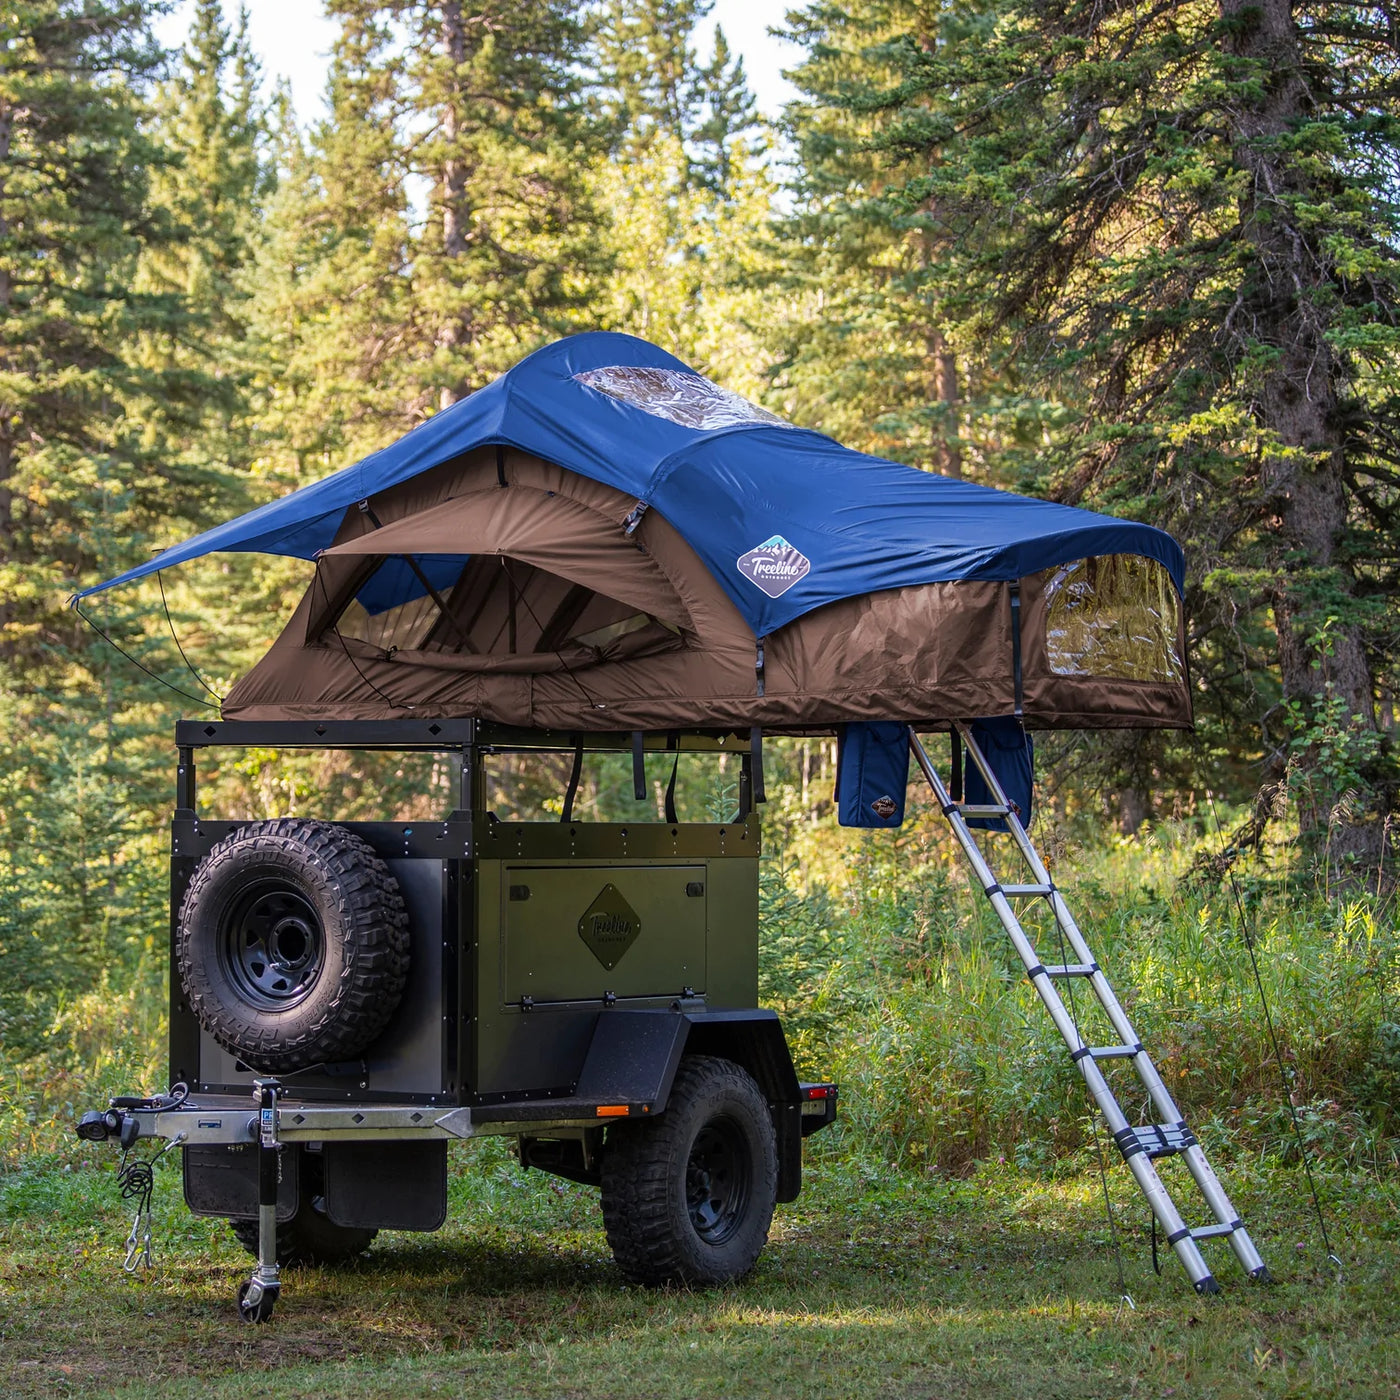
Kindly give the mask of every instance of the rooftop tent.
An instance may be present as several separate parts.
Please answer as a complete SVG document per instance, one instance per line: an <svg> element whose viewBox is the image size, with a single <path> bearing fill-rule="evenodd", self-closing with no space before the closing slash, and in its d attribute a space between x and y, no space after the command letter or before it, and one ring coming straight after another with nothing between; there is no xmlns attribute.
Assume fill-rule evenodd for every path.
<svg viewBox="0 0 1400 1400"><path fill-rule="evenodd" d="M315 580L267 657L236 685L223 706L227 718L474 716L525 725L598 730L743 725L822 729L851 720L899 719L926 723L1010 713L1019 699L1032 726L1185 726L1191 717L1182 656L1181 551L1168 535L1143 525L955 481L848 450L822 435L797 428L705 379L665 352L635 338L599 332L558 341L366 460L169 550L99 589L217 550L257 550L316 559Z"/></svg>

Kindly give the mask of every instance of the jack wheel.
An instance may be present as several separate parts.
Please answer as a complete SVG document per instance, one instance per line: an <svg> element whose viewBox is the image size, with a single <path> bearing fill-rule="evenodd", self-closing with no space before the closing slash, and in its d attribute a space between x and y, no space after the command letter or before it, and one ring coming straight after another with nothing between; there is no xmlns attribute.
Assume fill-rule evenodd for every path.
<svg viewBox="0 0 1400 1400"><path fill-rule="evenodd" d="M237 1299L239 1314L243 1321L250 1324L267 1323L271 1318L280 1294L280 1288L276 1285L264 1285L254 1280L246 1280L239 1285Z"/></svg>

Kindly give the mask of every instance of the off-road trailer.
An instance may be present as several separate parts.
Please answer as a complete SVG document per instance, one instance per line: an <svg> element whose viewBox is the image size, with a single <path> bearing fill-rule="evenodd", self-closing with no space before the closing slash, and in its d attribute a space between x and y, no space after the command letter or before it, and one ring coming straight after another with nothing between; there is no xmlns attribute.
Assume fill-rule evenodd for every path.
<svg viewBox="0 0 1400 1400"><path fill-rule="evenodd" d="M674 733L680 746L742 751L768 733L837 735L837 817L844 826L897 829L912 759L923 776L1171 1248L1198 1292L1218 1287L1199 1245L1225 1239L1250 1278L1268 1275L1248 1233L1031 840L1034 733L1045 730L1191 727L1181 547L1160 529L872 459L773 415L634 337L596 331L555 342L367 458L170 548L73 600L219 552L268 552L314 563L304 596L264 656L220 700L227 724L180 728L185 790L175 828L175 963L184 972L172 1011L172 1069L192 1086L184 1103L122 1102L88 1121L90 1135L173 1132L183 1146L195 1206L242 1220L265 1256L243 1302L256 1316L276 1279L272 1221L273 1169L281 1163L289 1245L324 1256L380 1223L433 1226L442 1214L443 1140L480 1131L515 1134L527 1163L602 1185L608 1238L633 1277L728 1278L758 1251L772 1201L796 1192L803 1131L830 1119L833 1087L799 1085L776 1021L756 1010L756 767L728 824L501 824L485 813L479 764L498 747L576 747L580 732L640 757ZM446 821L420 824L204 823L194 812L193 754L209 742L437 748L460 754L462 797ZM1208 1221L1191 1226L1156 1164L1180 1160ZM315 887L349 950L324 977ZM772 1179L718 1190L740 1160L772 1164ZM945 785L917 735L952 732ZM255 873L268 863L302 879L301 893Z"/></svg>
<svg viewBox="0 0 1400 1400"><path fill-rule="evenodd" d="M581 736L517 730L471 720L179 722L177 804L171 827L170 1094L118 1100L83 1117L78 1133L89 1140L163 1139L182 1148L185 1201L194 1213L227 1218L259 1264L237 1293L244 1319L266 1321L279 1297L281 1265L297 1260L335 1260L363 1251L377 1229L436 1230L447 1217L447 1144L483 1135L515 1137L523 1164L600 1188L607 1236L624 1274L643 1283L724 1281L748 1270L765 1242L774 1204L800 1194L802 1138L834 1120L836 1085L800 1082L776 1014L758 1008L758 857L750 736L719 731ZM456 806L441 820L395 822L225 821L198 812L196 755L205 748L436 751L455 765ZM739 773L737 810L727 823L573 821L573 796L584 751L685 752L734 753ZM491 754L571 752L574 775L558 822L503 822L487 809L485 766Z"/></svg>

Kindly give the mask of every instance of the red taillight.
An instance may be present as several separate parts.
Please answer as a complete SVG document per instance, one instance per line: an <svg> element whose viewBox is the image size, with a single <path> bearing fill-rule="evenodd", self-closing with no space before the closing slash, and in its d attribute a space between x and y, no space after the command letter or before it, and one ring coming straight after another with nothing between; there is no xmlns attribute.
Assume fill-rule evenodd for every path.
<svg viewBox="0 0 1400 1400"><path fill-rule="evenodd" d="M836 1097L836 1086L831 1084L815 1084L805 1086L806 1097L809 1101L830 1099Z"/></svg>

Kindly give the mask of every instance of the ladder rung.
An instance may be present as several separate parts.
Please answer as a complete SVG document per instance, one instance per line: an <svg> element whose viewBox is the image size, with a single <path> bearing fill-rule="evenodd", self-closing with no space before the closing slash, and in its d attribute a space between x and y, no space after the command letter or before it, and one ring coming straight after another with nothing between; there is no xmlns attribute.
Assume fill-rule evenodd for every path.
<svg viewBox="0 0 1400 1400"><path fill-rule="evenodd" d="M1100 969L1096 963L1083 964L1047 965L1040 969L1052 978L1079 977L1089 976Z"/></svg>
<svg viewBox="0 0 1400 1400"><path fill-rule="evenodd" d="M974 805L960 804L956 809L959 814L966 818L1004 817L1009 814L1009 807L997 805Z"/></svg>
<svg viewBox="0 0 1400 1400"><path fill-rule="evenodd" d="M1230 1222L1203 1227L1193 1228L1190 1232L1192 1240L1201 1240L1228 1236L1241 1228L1241 1221Z"/></svg>
<svg viewBox="0 0 1400 1400"><path fill-rule="evenodd" d="M1088 1048L1088 1054L1096 1060L1131 1058L1142 1052L1143 1047L1139 1045L1115 1045L1109 1046Z"/></svg>
<svg viewBox="0 0 1400 1400"><path fill-rule="evenodd" d="M1047 896L1053 892L1053 886L1046 884L1003 884L1000 892L1009 896Z"/></svg>

